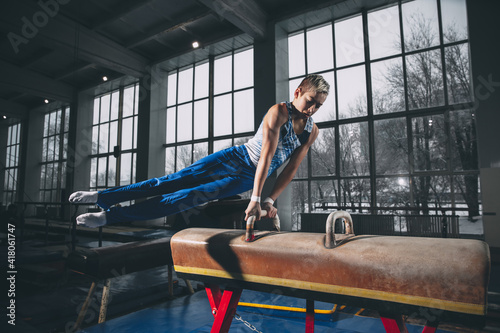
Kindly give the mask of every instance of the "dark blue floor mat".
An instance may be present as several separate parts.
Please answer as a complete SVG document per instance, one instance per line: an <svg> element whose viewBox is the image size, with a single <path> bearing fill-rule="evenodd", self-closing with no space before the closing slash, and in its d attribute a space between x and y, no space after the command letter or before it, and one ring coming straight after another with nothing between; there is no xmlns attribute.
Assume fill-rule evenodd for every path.
<svg viewBox="0 0 500 333"><path fill-rule="evenodd" d="M184 297L153 307L146 309L87 328L81 331L87 333L109 333L146 332L150 333L161 332L177 333L196 332L210 332L213 320L208 300L205 291L199 291L193 295ZM237 313L261 332L305 332L305 314L291 311L271 310L238 306ZM353 313L335 313L335 315L317 315L315 319L315 332L360 333L385 333L382 322L378 318L364 317L358 316ZM245 290L241 298L242 302L265 304L272 302L280 301L282 306L300 307L305 304L305 300L282 296ZM233 320L229 333L251 332L242 321ZM332 304L316 302L315 309L332 309ZM422 326L407 325L409 333L422 332ZM438 330L436 332L444 333L450 331Z"/></svg>

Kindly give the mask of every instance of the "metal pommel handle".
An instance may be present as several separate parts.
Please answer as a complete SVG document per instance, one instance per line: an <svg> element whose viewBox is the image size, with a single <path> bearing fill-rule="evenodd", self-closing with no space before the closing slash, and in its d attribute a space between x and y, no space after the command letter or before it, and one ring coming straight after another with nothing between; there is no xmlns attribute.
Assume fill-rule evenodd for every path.
<svg viewBox="0 0 500 333"><path fill-rule="evenodd" d="M326 224L326 230L325 247L330 249L336 247L337 243L335 239L335 232L334 234L335 226L335 221L339 218L345 219L346 223L346 234L351 234L349 235L354 236L353 224L351 216L348 212L344 211L337 211L330 214L327 219Z"/></svg>
<svg viewBox="0 0 500 333"><path fill-rule="evenodd" d="M254 225L256 217L256 216L252 215L248 217L246 225L246 231L245 240L246 242L250 242L254 240L255 239L254 232ZM278 215L276 215L276 216L273 220L274 229L279 232L280 230L280 221ZM265 210L261 210L261 217L265 217L267 215L267 211Z"/></svg>

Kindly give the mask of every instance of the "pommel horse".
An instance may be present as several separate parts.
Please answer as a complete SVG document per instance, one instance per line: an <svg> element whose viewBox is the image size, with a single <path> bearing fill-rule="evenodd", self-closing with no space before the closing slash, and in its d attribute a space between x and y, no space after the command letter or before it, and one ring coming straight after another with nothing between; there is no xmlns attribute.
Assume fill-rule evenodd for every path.
<svg viewBox="0 0 500 333"><path fill-rule="evenodd" d="M314 300L378 310L386 332L408 332L402 315L409 315L427 320L423 333L435 333L440 319L475 327L483 325L487 307L487 288L489 280L490 262L489 248L485 242L465 239L446 239L396 236L355 236L351 216L345 211L336 211L327 218L326 235L315 233L263 231L254 234L252 219L245 230L193 228L178 232L171 238L171 247L175 271L180 277L204 282L214 317L214 321L211 332L228 332L243 288L267 292L279 292L285 295L306 299L306 333L314 332ZM334 222L341 217L346 223L346 234L334 234ZM221 292L219 285L223 285L225 290Z"/></svg>

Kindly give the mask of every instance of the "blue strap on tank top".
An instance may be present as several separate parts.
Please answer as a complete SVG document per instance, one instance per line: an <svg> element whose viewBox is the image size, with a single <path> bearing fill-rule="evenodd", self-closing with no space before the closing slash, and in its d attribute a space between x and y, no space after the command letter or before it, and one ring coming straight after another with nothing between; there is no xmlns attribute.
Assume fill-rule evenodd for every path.
<svg viewBox="0 0 500 333"><path fill-rule="evenodd" d="M279 139L275 154L272 159L268 174L268 176L283 164L292 154L295 150L307 141L313 128L314 122L311 117L308 119L303 132L299 135L296 134L293 128L292 115L292 106L290 102L283 102L286 104L288 112L288 121L281 127ZM257 166L262 146L262 137L263 133L262 130L263 124L261 123L258 130L253 138L248 141L245 145L251 160L254 165Z"/></svg>

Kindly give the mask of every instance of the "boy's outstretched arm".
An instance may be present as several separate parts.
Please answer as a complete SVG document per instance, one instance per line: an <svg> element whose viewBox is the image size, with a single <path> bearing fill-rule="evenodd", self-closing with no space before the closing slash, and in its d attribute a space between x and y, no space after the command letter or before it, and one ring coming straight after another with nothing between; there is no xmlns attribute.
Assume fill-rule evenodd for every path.
<svg viewBox="0 0 500 333"><path fill-rule="evenodd" d="M310 135L306 143L302 145L294 151L290 158L289 163L285 167L278 177L269 197L275 201L292 180L294 177L302 161L307 155L309 149L317 138L319 131L316 125L314 125ZM263 208L268 212L268 217L272 218L276 216L278 210L270 203L268 202L263 204Z"/></svg>
<svg viewBox="0 0 500 333"><path fill-rule="evenodd" d="M288 111L285 105L281 104L277 104L270 108L263 120L263 138L260 158L256 170L253 189L252 196L260 197L267 175L270 165L278 144L280 129L282 125L288 121ZM260 202L251 201L245 211L246 215L244 220L247 220L249 216L254 215L258 221L261 216Z"/></svg>

